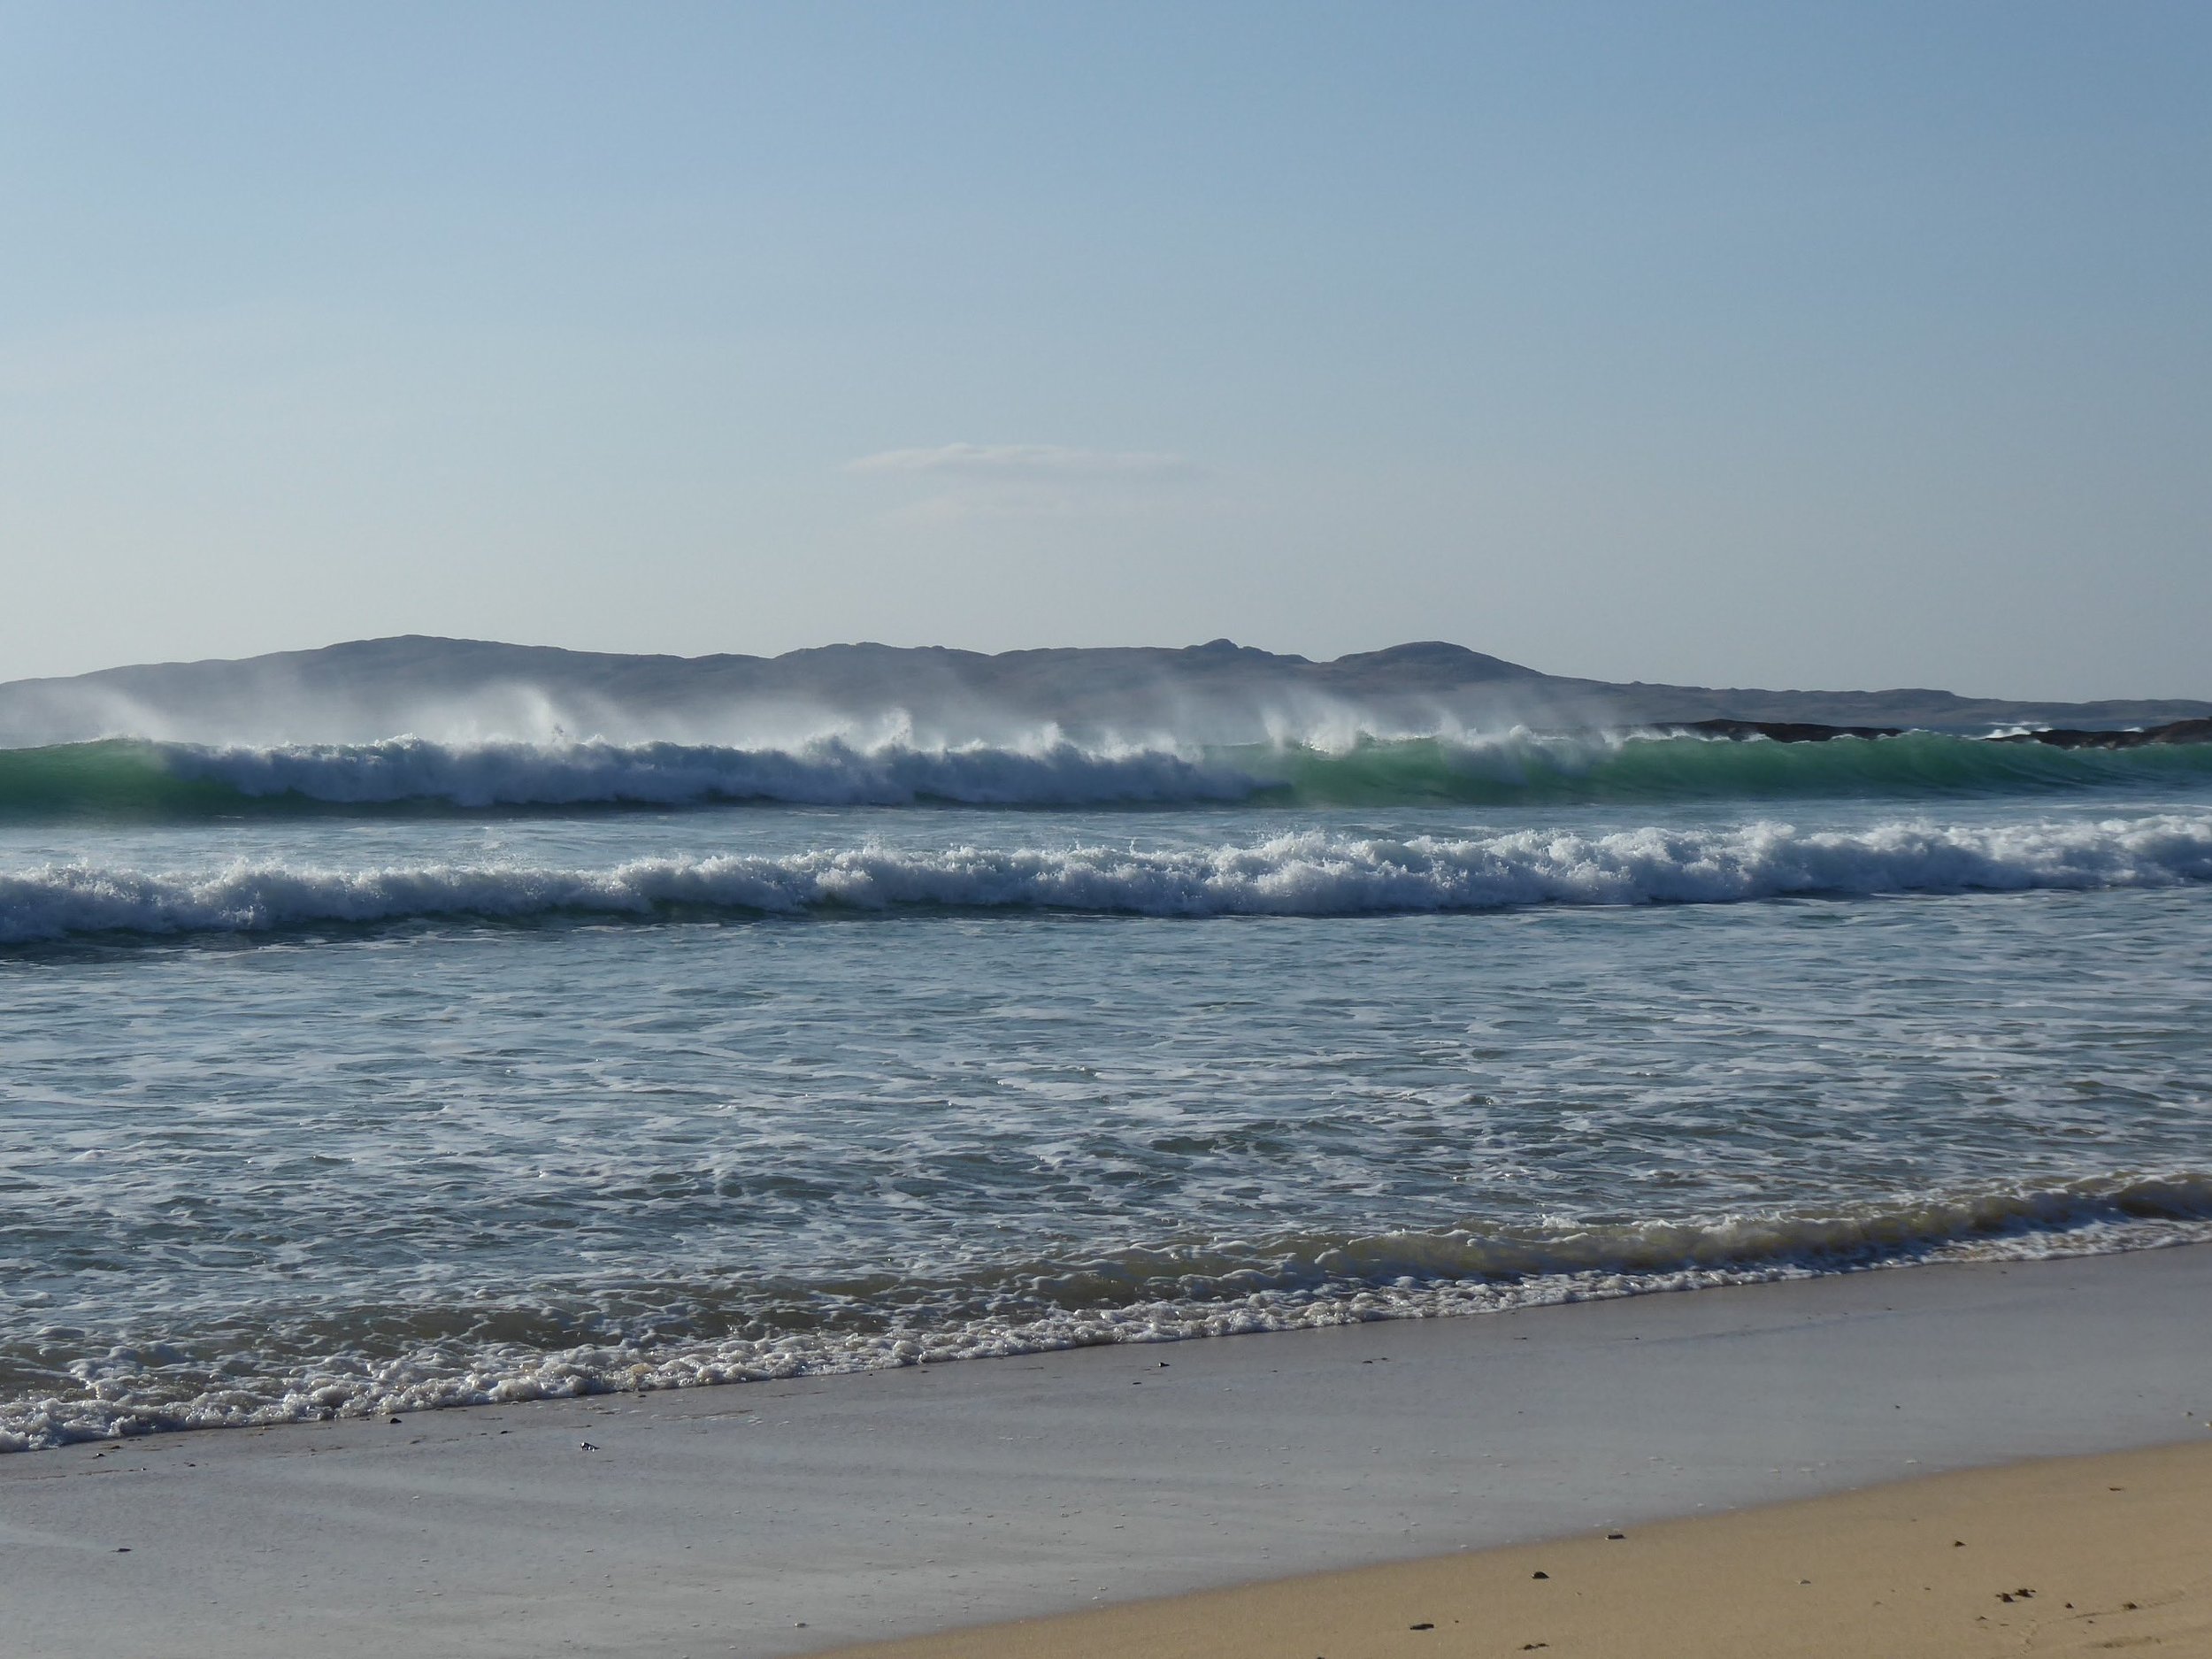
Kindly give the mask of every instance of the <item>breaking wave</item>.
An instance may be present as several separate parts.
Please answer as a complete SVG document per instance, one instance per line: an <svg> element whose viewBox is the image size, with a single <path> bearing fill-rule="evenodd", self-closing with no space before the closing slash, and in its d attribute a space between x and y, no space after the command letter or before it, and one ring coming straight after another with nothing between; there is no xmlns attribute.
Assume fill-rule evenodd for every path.
<svg viewBox="0 0 2212 1659"><path fill-rule="evenodd" d="M1376 806L1445 803L1494 805L1828 797L1898 798L2028 795L2084 790L2198 788L2212 783L2212 744L2169 744L2120 750L2066 749L1921 733L1795 743L1643 733L1553 736L1518 732L1497 736L1362 737L1348 742L1089 748L1052 737L1030 746L862 743L833 736L781 748L655 743L489 741L459 746L404 737L374 744L219 747L123 739L0 752L0 820L82 818L188 821L219 817L781 803L808 805L1082 807L1217 803Z"/></svg>
<svg viewBox="0 0 2212 1659"><path fill-rule="evenodd" d="M1922 1263L2102 1254L2212 1240L2212 1176L2188 1171L1930 1194L1828 1210L1781 1210L1708 1218L1232 1240L1013 1263L941 1278L753 1281L549 1291L528 1307L474 1304L294 1313L266 1307L252 1364L219 1333L204 1352L178 1340L122 1345L34 1374L0 1362L0 1453L168 1429L232 1426L784 1378L1071 1348L1447 1316Z"/></svg>
<svg viewBox="0 0 2212 1659"><path fill-rule="evenodd" d="M593 741L544 745L504 741L458 746L404 737L367 745L228 748L123 740L0 752L0 815L24 818L81 815L157 820L410 807L466 810L587 806L674 806L762 802L813 805L909 805L924 801L982 806L1142 804L1243 800L1255 793L1255 780L1228 766L1158 749L1092 751L1062 741L1033 748L865 746L831 738L787 749Z"/></svg>
<svg viewBox="0 0 2212 1659"><path fill-rule="evenodd" d="M1101 845L909 850L874 845L788 854L643 858L597 870L500 863L398 865L349 870L243 862L204 873L151 872L73 862L0 874L0 944L97 934L251 933L299 926L440 918L667 918L725 915L783 916L918 908L1164 916L1338 916L1479 911L1533 906L1726 903L1790 896L2164 887L2212 880L2212 812L1970 826L1901 820L1856 830L1807 832L1774 821L1723 829L1642 828L1605 834L1534 830L1465 839L1356 837L1311 830L1241 845L1149 850Z"/></svg>

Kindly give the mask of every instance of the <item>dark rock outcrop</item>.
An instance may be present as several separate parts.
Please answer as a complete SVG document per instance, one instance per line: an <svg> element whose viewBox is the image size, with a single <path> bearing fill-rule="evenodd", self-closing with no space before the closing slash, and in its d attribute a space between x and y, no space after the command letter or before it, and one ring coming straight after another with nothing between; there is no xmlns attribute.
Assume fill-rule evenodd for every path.
<svg viewBox="0 0 2212 1659"><path fill-rule="evenodd" d="M2192 718L2154 726L2108 730L2057 727L2005 733L1985 740L2004 743L2032 743L2063 749L2125 749L2147 746L2212 742L2212 718ZM1719 718L1689 722L1660 723L1655 729L1667 732L1694 733L1740 740L1761 738L1785 743L1821 742L1841 737L1872 739L1901 736L1907 728L1838 726Z"/></svg>
<svg viewBox="0 0 2212 1659"><path fill-rule="evenodd" d="M2150 746L2212 742L2212 717L2179 719L2151 727L2118 730L2093 730L2075 728L2049 728L2003 734L1991 741L2004 742L2032 742L2064 749L2123 749Z"/></svg>
<svg viewBox="0 0 2212 1659"><path fill-rule="evenodd" d="M1802 722L1780 722L1720 718L1665 725L1657 729L1672 732L1694 733L1740 740L1756 737L1787 743L1827 741L1839 737L1870 739L1899 736L1905 728L1891 726L1848 726Z"/></svg>

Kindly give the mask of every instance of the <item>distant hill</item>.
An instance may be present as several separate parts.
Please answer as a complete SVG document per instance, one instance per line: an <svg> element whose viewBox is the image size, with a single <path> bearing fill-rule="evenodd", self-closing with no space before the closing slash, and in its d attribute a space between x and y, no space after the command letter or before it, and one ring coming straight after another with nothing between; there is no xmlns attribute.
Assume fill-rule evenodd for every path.
<svg viewBox="0 0 2212 1659"><path fill-rule="evenodd" d="M1809 691L1626 684L1555 676L1450 643L1427 641L1319 662L1217 641L1187 648L1055 649L988 654L940 649L834 644L773 657L622 655L411 635L241 659L140 665L0 685L0 745L17 747L120 734L212 741L366 741L406 732L437 737L602 735L618 740L763 741L839 726L909 726L924 740L999 739L1049 723L1079 738L1174 736L1221 742L1361 725L1380 729L1621 726L1721 719L1980 731L2013 725L2105 729L2212 716L2212 702L2141 700L2073 703L1967 697L1939 690Z"/></svg>

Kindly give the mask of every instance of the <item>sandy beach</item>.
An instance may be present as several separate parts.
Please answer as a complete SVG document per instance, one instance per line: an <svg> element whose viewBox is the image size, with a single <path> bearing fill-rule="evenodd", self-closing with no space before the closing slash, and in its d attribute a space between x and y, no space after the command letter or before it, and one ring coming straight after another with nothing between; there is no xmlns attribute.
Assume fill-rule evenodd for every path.
<svg viewBox="0 0 2212 1659"><path fill-rule="evenodd" d="M915 1652L1030 1651L1310 1652L1326 1604L1343 1653L1442 1652L1451 1620L1570 1652L1965 1652L1958 1620L2043 1642L2089 1631L2186 1641L2194 1569L2160 1539L2188 1535L2206 1465L2193 1452L2110 1455L2193 1435L2212 1403L2211 1248L2068 1260L1884 1271L1444 1320L1072 1353L766 1384L150 1438L0 1458L0 1523L13 1651L42 1655L791 1654L1111 1606L1103 1622L961 1635ZM1666 1647L1689 1629L1659 1594L1725 1578L1731 1648ZM2088 1454L2093 1460L1925 1482L1941 1472ZM1968 1541L1925 1571L1914 1526ZM1259 1583L1227 1600L1125 1605ZM1731 1518L1721 1510L1824 1497L1827 1502ZM1435 1562L1539 1539L1567 1541ZM1890 1603L1893 1580L1925 1604ZM1226 1621L1258 1645L1227 1647Z"/></svg>
<svg viewBox="0 0 2212 1659"><path fill-rule="evenodd" d="M1545 1652L1555 1659L1756 1659L1782 1653L1810 1659L1962 1659L1987 1654L2212 1653L2212 1443L2173 1446L1967 1471L1721 1516L1251 1586L846 1650L853 1659L1233 1659L1310 1653L1360 1659Z"/></svg>

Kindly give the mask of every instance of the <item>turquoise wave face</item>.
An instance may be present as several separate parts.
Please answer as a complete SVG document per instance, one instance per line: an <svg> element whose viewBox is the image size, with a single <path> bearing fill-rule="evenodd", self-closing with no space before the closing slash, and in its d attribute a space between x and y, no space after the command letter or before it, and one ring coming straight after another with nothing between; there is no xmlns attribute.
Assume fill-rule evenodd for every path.
<svg viewBox="0 0 2212 1659"><path fill-rule="evenodd" d="M1338 752L1304 747L1225 751L1256 777L1268 779L1277 799L1310 805L1382 806L1448 803L1499 806L1777 800L1793 798L1920 799L1978 795L2028 795L2099 790L2192 791L2212 783L2212 745L2176 745L2122 750L2072 750L1923 733L1874 739L1839 738L1824 742L1738 741L1688 735L1559 739L1518 738L1473 743L1438 738L1371 741Z"/></svg>
<svg viewBox="0 0 2212 1659"><path fill-rule="evenodd" d="M1143 807L1177 805L1355 807L1650 803L1832 798L1901 800L2122 792L2195 794L2212 787L2212 743L2075 750L1920 733L1798 744L1678 735L1364 738L1344 748L1292 743L1203 748L1088 749L1063 741L1026 748L860 746L833 739L779 749L668 743L442 744L406 738L373 745L219 748L127 739L0 751L0 821L192 822L237 817L433 814L773 803L826 806Z"/></svg>
<svg viewBox="0 0 2212 1659"><path fill-rule="evenodd" d="M247 803L238 788L219 779L181 776L171 768L164 745L133 740L107 741L0 751L0 821L88 818L136 822L193 821L238 813Z"/></svg>

